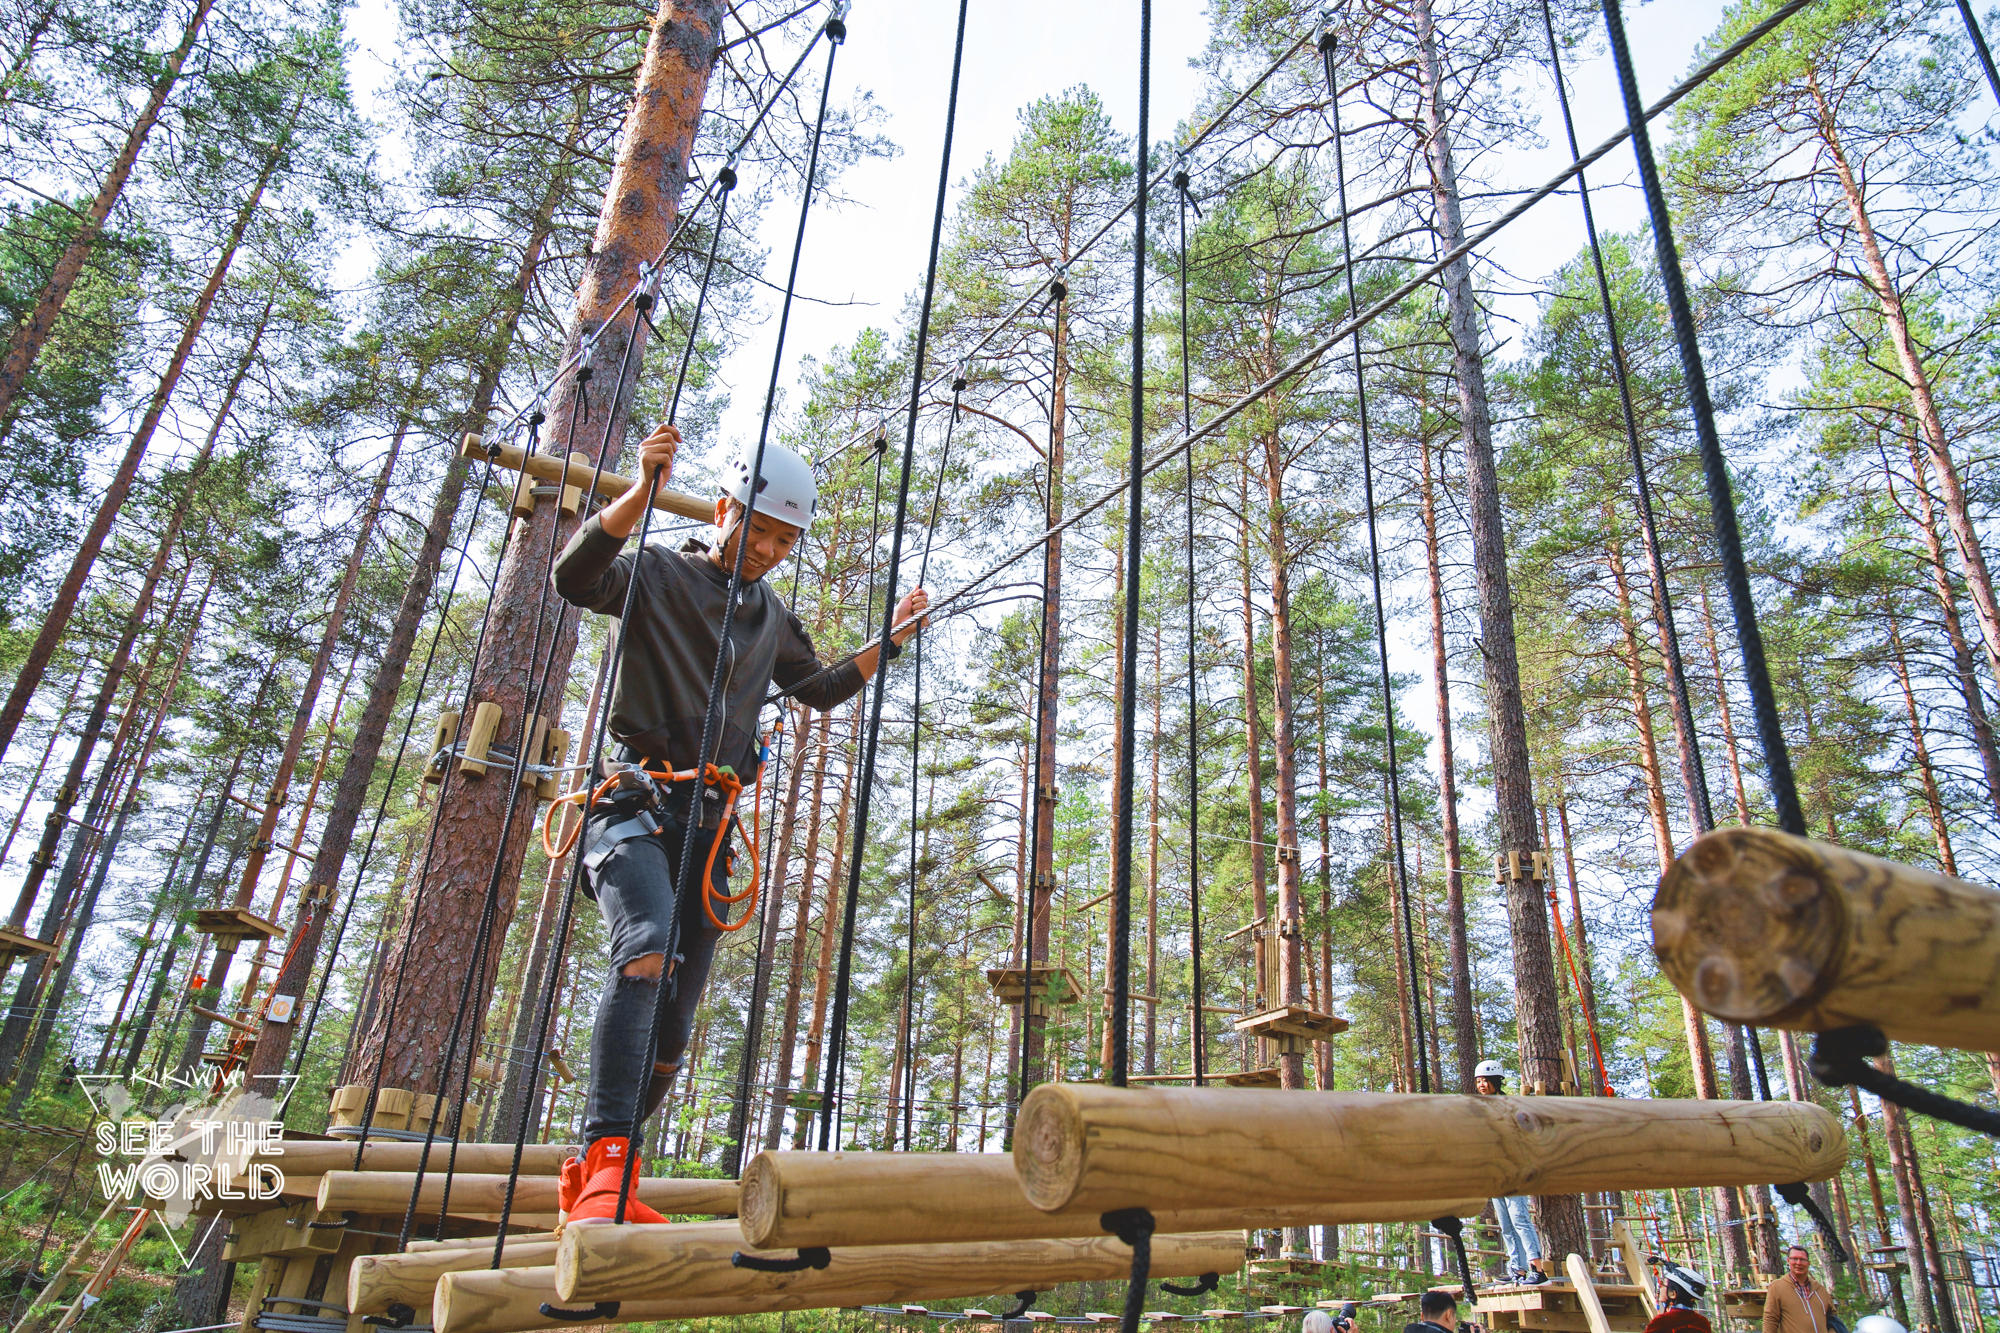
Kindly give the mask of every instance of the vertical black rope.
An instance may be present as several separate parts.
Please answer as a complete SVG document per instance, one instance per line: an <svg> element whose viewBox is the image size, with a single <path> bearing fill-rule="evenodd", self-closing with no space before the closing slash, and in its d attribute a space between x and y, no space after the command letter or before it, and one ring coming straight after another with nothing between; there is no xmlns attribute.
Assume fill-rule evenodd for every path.
<svg viewBox="0 0 2000 1333"><path fill-rule="evenodd" d="M1727 462L1720 443L1692 310L1650 139L1618 0L1601 0L1656 248L1660 275L1670 311L1689 396L1725 587L1729 594L1746 681L1767 769L1767 777L1780 829L1801 837L1807 832L1766 659L1741 538Z"/></svg>
<svg viewBox="0 0 2000 1333"><path fill-rule="evenodd" d="M1123 642L1121 647L1124 690L1119 702L1118 781L1114 796L1115 841L1112 851L1113 929L1107 981L1112 991L1109 1035L1110 1067L1104 1072L1108 1085L1121 1087L1127 1084L1129 1057L1130 927L1132 888L1140 604L1144 457L1144 342L1147 212L1150 181L1149 132L1151 0L1141 0L1137 153L1138 186L1134 206L1132 337Z"/></svg>
<svg viewBox="0 0 2000 1333"><path fill-rule="evenodd" d="M922 671L924 638L916 637L912 667L913 687L911 734L911 808L906 929L906 971L903 1001L904 1042L898 1056L906 1073L902 1112L902 1150L912 1150L913 1111L916 1094L916 1039L914 1009L914 980L917 940L917 913L918 826L920 802L920 745L922 714ZM916 587L924 586L941 504L941 494L959 411L959 397L968 383L963 365L953 379L953 406L937 468Z"/></svg>
<svg viewBox="0 0 2000 1333"><path fill-rule="evenodd" d="M1200 784L1198 730L1198 655L1195 551L1194 454L1191 443L1186 459L1185 512L1186 517L1188 770L1189 887L1191 982L1191 1065L1194 1087L1204 1087L1206 1022L1203 1004L1199 839ZM1178 266L1182 436L1191 437L1191 359L1189 326L1187 213L1191 203L1189 174L1183 166L1172 178L1178 194Z"/></svg>
<svg viewBox="0 0 2000 1333"><path fill-rule="evenodd" d="M1684 759L1690 770L1684 776L1698 835L1714 827L1711 803L1685 678L1685 669L1670 595L1665 580L1665 568L1624 349L1615 313L1585 173L1579 169L1576 181L1624 424L1642 537L1646 548L1656 609L1669 668L1669 683L1678 726L1690 742ZM1549 0L1541 0L1541 12L1551 60L1551 70L1573 163L1580 157Z"/></svg>
<svg viewBox="0 0 2000 1333"><path fill-rule="evenodd" d="M895 624L894 613L917 422L924 384L924 368L945 214L969 0L960 0L944 137L925 285L913 353L912 379L883 607L880 645L885 653ZM834 996L833 1028L823 1090L826 1109L819 1138L821 1151L828 1149L836 1113L835 1096L844 1068L852 950L884 695L882 677L886 664L878 654L877 683L869 699L870 719L863 743L860 786L849 858L849 872Z"/></svg>
<svg viewBox="0 0 2000 1333"><path fill-rule="evenodd" d="M1405 847L1392 679L1386 643L1386 620L1379 545L1378 518L1372 479L1372 449L1361 326L1353 331L1353 353L1357 414L1370 559L1374 616L1385 739L1386 780L1405 948L1407 956L1418 1091L1431 1092L1420 966L1414 940L1412 895ZM1338 37L1331 25L1323 29L1319 41L1328 87L1343 247L1343 267L1350 318L1358 308L1339 109L1339 89L1336 77Z"/></svg>
<svg viewBox="0 0 2000 1333"><path fill-rule="evenodd" d="M2000 101L2000 69L1996 69L1995 60L1969 0L1956 0L1957 7L1996 101Z"/></svg>
<svg viewBox="0 0 2000 1333"><path fill-rule="evenodd" d="M745 496L735 527L736 550L728 579L716 658L707 695L701 739L696 754L682 848L674 884L676 896L689 890L689 876L700 862L701 808L707 770L720 739L723 716L727 711L726 684L735 649L731 636L743 585L742 575L769 436L808 218L817 184L818 165L835 61L847 34L842 17L844 6L837 6L822 29L829 40L828 55L802 188L800 209L775 342L772 369ZM678 946L680 912L677 905L670 921L640 1077L648 1081L657 1060L661 1031L677 985L671 966ZM641 1083L630 1128L614 1222L623 1224L636 1178L645 1121L649 1112L646 1082ZM718 537L726 553L729 534L726 528ZM639 571L636 556L632 576L636 582ZM694 890L706 892L705 883Z"/></svg>
<svg viewBox="0 0 2000 1333"><path fill-rule="evenodd" d="M551 938L528 1073L521 1092L515 1143L491 1267L500 1267L526 1142L538 1105L549 1030L561 988L561 965L584 872L582 848L573 849L562 906ZM637 567L639 557L636 553L614 637L607 652L593 733L582 737L577 753L586 789L593 779L595 761L605 738L626 645L626 634L638 588ZM717 172L718 206L709 248L667 414L668 425L676 422L724 228L728 203L739 178L727 163ZM643 552L654 512L650 497L656 493L662 477L656 469L646 477L650 500L641 512L636 552ZM601 451L582 504L587 507L605 466Z"/></svg>

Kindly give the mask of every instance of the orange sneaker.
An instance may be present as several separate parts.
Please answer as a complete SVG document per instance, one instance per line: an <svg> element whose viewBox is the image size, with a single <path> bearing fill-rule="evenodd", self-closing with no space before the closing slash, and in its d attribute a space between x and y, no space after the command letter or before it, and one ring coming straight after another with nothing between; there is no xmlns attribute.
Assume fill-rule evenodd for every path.
<svg viewBox="0 0 2000 1333"><path fill-rule="evenodd" d="M584 1222L610 1222L615 1220L629 1146L626 1138L604 1138L590 1144L582 1161L579 1173L586 1182L569 1210L568 1225ZM653 1224L665 1223L667 1219L638 1200L635 1190L627 1202L624 1220L628 1223Z"/></svg>
<svg viewBox="0 0 2000 1333"><path fill-rule="evenodd" d="M562 1163L558 1178L559 1189L558 1202L559 1210L566 1214L572 1212L588 1180L583 1161L580 1157L570 1157Z"/></svg>

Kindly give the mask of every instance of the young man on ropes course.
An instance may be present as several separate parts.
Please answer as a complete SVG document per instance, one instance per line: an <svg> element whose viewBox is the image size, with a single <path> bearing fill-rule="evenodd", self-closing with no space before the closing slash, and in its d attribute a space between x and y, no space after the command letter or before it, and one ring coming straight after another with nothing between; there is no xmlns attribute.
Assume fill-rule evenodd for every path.
<svg viewBox="0 0 2000 1333"><path fill-rule="evenodd" d="M801 623L764 580L792 551L815 513L817 490L809 464L795 450L768 443L752 500L752 453L733 459L714 507L715 543L691 541L675 552L655 545L620 553L649 503L651 487L637 484L579 527L554 566L553 585L566 602L616 616L632 598L607 721L616 745L609 777L593 786L578 842L588 892L600 906L610 937L611 962L592 1030L584 1157L564 1164L561 1206L572 1222L614 1218L642 1088L648 1117L660 1106L678 1072L720 935L750 920L751 904L731 923L728 906L755 893L754 845L751 887L732 897L727 886L736 799L762 764L757 718L773 681L810 709L829 710L857 693L880 665L878 642L837 665L822 664ZM745 544L714 752L704 775L696 771L737 544ZM674 425L661 425L640 446L641 477L669 477L681 437ZM896 656L930 602L920 587L897 602L890 658ZM663 972L671 991L653 1065L643 1068ZM628 1223L665 1220L632 1197L624 1215ZM686 880L675 887L687 837L698 838Z"/></svg>

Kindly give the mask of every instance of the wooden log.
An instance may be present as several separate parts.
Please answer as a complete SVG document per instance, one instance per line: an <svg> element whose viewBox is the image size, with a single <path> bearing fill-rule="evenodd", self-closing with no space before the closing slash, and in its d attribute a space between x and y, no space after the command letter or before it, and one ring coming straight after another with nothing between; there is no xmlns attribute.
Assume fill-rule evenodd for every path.
<svg viewBox="0 0 2000 1333"><path fill-rule="evenodd" d="M548 766L559 767L567 757L571 738L569 731L559 728L551 728L548 732L541 762ZM535 795L538 800L555 800L562 792L564 775L556 774L540 775L535 782Z"/></svg>
<svg viewBox="0 0 2000 1333"><path fill-rule="evenodd" d="M561 512L566 515L575 516L581 510L583 489L582 484L564 484L561 490L559 501ZM571 450L567 457L573 471L578 466L588 470L591 464L591 456L580 450Z"/></svg>
<svg viewBox="0 0 2000 1333"><path fill-rule="evenodd" d="M375 1171L371 1172L331 1171L323 1176L318 1198L321 1210L366 1213L399 1213L406 1207L416 1180L416 1172ZM637 1198L665 1214L735 1215L739 1190L735 1182L699 1179L642 1178L637 1181ZM476 1174L461 1172L451 1177L449 1206L453 1214L480 1215L497 1214L505 1204L508 1177L504 1174ZM522 1177L515 1184L513 1208L524 1215L555 1213L560 1182L554 1177ZM440 1168L425 1173L418 1201L418 1210L435 1209L445 1202L446 1177Z"/></svg>
<svg viewBox="0 0 2000 1333"><path fill-rule="evenodd" d="M518 446L503 445L493 459L497 466L521 472L543 480L580 488L589 486L593 469L573 453L567 463L545 452L527 456ZM655 493L653 508L698 521L711 521L714 516L714 503L663 486ZM605 471L597 479L597 493L612 498L622 495L636 484L632 478ZM462 443L461 454L470 459L484 459L487 453L479 436L467 435Z"/></svg>
<svg viewBox="0 0 2000 1333"><path fill-rule="evenodd" d="M444 709L440 714L435 724L423 774L423 782L435 784L442 781L442 766L434 767L428 763L429 756L439 755L456 740L460 713L455 709Z"/></svg>
<svg viewBox="0 0 2000 1333"><path fill-rule="evenodd" d="M1024 1197L1011 1158L1001 1154L826 1152L763 1152L751 1160L743 1175L740 1222L744 1242L755 1247L921 1244L977 1240L1017 1240L1104 1235L1100 1210L1042 1211ZM1424 1201L1361 1204L1291 1210L1241 1204L1197 1211L1165 1210L1156 1213L1156 1233L1167 1234L1234 1229L1370 1222L1428 1221L1445 1215L1474 1216L1485 1207L1485 1199L1445 1197Z"/></svg>
<svg viewBox="0 0 2000 1333"><path fill-rule="evenodd" d="M404 1251L410 1253L484 1246L490 1255L495 1236L488 1234L450 1237L440 1240L411 1240ZM559 1232L551 1231L518 1232L510 1234L508 1254L512 1254L513 1245L557 1240Z"/></svg>
<svg viewBox="0 0 2000 1333"><path fill-rule="evenodd" d="M1814 1103L1384 1094L1046 1084L1031 1091L1018 1118L1012 1157L1028 1200L1044 1210L1104 1210L1140 1206L1158 1211L1221 1207L1245 1198L1272 1209L1462 1193L1491 1197L1824 1180L1844 1162L1846 1143L1838 1119Z"/></svg>
<svg viewBox="0 0 2000 1333"><path fill-rule="evenodd" d="M357 1257L349 1271L346 1302L352 1315L384 1314L392 1303L401 1303L421 1312L431 1308L437 1284L446 1273L487 1269L492 1261L494 1238L486 1237L399 1254L366 1255ZM554 1264L558 1245L552 1238L538 1241L509 1240L501 1261L511 1267L536 1267Z"/></svg>
<svg viewBox="0 0 2000 1333"><path fill-rule="evenodd" d="M488 770L487 758L502 717L502 709L498 703L490 700L478 703L466 734L460 761L461 772L469 776L483 776Z"/></svg>
<svg viewBox="0 0 2000 1333"><path fill-rule="evenodd" d="M1115 1280L1129 1273L1130 1251L1114 1238L979 1245L868 1247L835 1255L828 1269L775 1275L730 1267L728 1255L743 1247L734 1227L711 1225L669 1227L579 1227L575 1231L670 1232L683 1251L698 1248L716 1257L681 1264L683 1276L699 1291L654 1300L620 1296L618 1312L602 1322L630 1323L991 1295L1079 1280ZM571 1309L557 1292L554 1267L449 1272L440 1279L431 1311L436 1333L511 1333L576 1325L539 1313L544 1302ZM1187 1277L1240 1268L1244 1248L1238 1234L1207 1237L1162 1237L1154 1242L1154 1275Z"/></svg>
<svg viewBox="0 0 2000 1333"><path fill-rule="evenodd" d="M1666 976L1696 1006L1728 1021L1817 1032L1866 1022L1897 1040L1983 1051L2000 1049L2000 894L1985 886L1765 828L1732 828L1704 834L1681 855L1663 879L1652 909L1654 951Z"/></svg>
<svg viewBox="0 0 2000 1333"><path fill-rule="evenodd" d="M253 1155L249 1164L268 1163L289 1175L321 1175L330 1171L355 1171L356 1146L351 1142L285 1140L283 1154ZM490 1173L511 1171L515 1149L511 1143L465 1143L458 1145L454 1162L450 1143L435 1143L429 1148L428 1172L441 1174L449 1160L459 1173ZM426 1148L423 1143L378 1140L370 1140L363 1149L361 1171L414 1172ZM580 1154L579 1146L563 1144L532 1144L524 1148L520 1172L525 1176L556 1176L564 1159Z"/></svg>
<svg viewBox="0 0 2000 1333"><path fill-rule="evenodd" d="M1578 1299L1589 1323L1590 1333L1613 1333L1595 1286L1588 1264L1580 1255L1573 1253L1566 1258L1566 1269L1575 1287Z"/></svg>
<svg viewBox="0 0 2000 1333"><path fill-rule="evenodd" d="M564 1301L633 1301L749 1298L782 1302L761 1307L774 1310L980 1295L1031 1288L1044 1290L1066 1281L1114 1279L1129 1276L1132 1252L1123 1242L1107 1237L832 1248L829 1267L792 1274L759 1273L731 1266L736 1251L790 1259L790 1250L746 1250L739 1230L724 1223L670 1226L583 1225L567 1228L558 1246L555 1288ZM1155 1237L1151 1271L1158 1278L1238 1271L1245 1258L1241 1231Z"/></svg>

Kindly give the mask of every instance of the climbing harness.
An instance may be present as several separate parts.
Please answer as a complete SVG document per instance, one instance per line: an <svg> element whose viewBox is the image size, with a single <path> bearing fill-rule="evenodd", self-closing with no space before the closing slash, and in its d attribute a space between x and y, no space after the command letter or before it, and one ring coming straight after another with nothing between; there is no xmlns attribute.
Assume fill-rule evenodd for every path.
<svg viewBox="0 0 2000 1333"><path fill-rule="evenodd" d="M712 926L729 933L740 929L753 917L761 886L757 842L761 837L761 803L764 764L760 759L753 785L752 830L743 834L734 809L745 785L731 766L708 764L700 775L694 770L649 769L638 763L611 764L609 775L592 789L580 789L552 800L543 821L542 847L551 860L568 855L576 846L590 814L601 804L617 806L623 817L602 823L579 858L585 869L594 872L618 844L632 837L662 834L668 819L669 786L700 781L700 793L717 792L721 803L720 817L703 869L703 909ZM716 891L712 870L733 828L742 836L750 864L750 884L742 892L732 895ZM551 843L552 821L571 802L584 807L584 815L557 846ZM733 905L748 900L748 904L734 922L724 921L715 910L715 904Z"/></svg>

